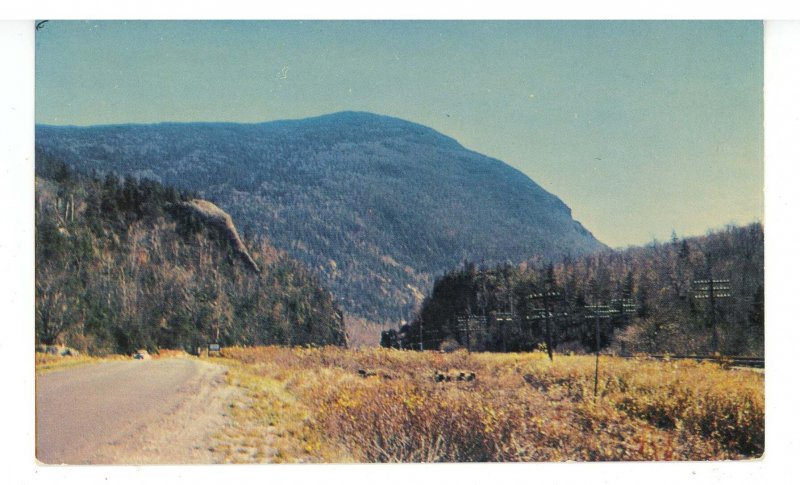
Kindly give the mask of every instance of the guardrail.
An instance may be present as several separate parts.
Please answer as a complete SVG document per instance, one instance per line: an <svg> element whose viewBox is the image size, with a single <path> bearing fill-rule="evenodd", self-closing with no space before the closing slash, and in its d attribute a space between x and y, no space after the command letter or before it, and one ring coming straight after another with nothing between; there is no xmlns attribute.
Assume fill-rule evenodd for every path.
<svg viewBox="0 0 800 485"><path fill-rule="evenodd" d="M764 368L765 364L764 358L745 357L735 356L708 356L686 355L656 354L648 354L641 357L659 360L694 360L700 362L714 362L722 364L728 364L732 366L743 367ZM639 356L619 355L619 357L628 358L640 358Z"/></svg>

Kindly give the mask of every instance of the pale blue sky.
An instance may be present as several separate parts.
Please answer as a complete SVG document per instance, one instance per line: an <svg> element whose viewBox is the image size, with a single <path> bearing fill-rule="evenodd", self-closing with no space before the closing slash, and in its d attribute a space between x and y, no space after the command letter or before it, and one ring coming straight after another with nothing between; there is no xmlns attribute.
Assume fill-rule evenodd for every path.
<svg viewBox="0 0 800 485"><path fill-rule="evenodd" d="M763 31L761 22L522 22L272 22L116 22L50 21L38 33L36 41L36 122L79 125L173 121L224 121L253 122L313 116L343 110L362 110L403 118L429 126L459 140L464 146L507 162L565 201L577 218L602 241L615 247L667 239L674 229L681 236L701 234L725 224L763 220Z"/></svg>

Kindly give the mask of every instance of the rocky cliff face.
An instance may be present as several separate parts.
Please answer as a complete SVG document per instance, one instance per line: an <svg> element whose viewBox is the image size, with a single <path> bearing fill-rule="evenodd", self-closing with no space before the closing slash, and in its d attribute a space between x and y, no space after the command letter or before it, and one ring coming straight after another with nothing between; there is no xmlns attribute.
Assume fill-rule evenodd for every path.
<svg viewBox="0 0 800 485"><path fill-rule="evenodd" d="M247 250L238 233L230 215L211 202L200 199L193 199L188 202L184 202L180 204L182 208L188 211L190 215L195 216L206 224L210 228L218 233L223 239L227 241L233 251L243 262L247 267L256 273L260 273L260 269Z"/></svg>

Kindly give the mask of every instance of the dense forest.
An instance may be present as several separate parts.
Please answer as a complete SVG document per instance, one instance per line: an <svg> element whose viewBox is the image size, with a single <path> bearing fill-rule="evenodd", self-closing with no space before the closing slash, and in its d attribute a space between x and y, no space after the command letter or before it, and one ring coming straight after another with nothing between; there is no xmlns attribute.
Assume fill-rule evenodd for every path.
<svg viewBox="0 0 800 485"><path fill-rule="evenodd" d="M498 160L468 150L453 139L422 125L368 113L345 112L314 118L256 124L202 123L76 127L36 126L36 160L55 157L83 170L153 179L178 188L197 191L201 197L214 201L233 217L244 236L267 235L274 246L306 264L333 291L344 311L374 322L408 320L432 287L434 277L466 259L499 263L509 260L517 263L536 253L552 259L566 253L579 255L606 248L573 218L570 209L524 174Z"/></svg>
<svg viewBox="0 0 800 485"><path fill-rule="evenodd" d="M605 251L577 258L563 258L558 264L545 264L540 258L517 266L507 265L489 268L467 263L437 279L432 292L411 324L382 334L382 345L427 349L466 347L472 350L507 351L527 351L535 348L579 353L593 351L597 344L596 322L600 326L599 345L605 352L632 353L704 354L717 352L727 355L764 356L764 244L763 225L757 223L744 227L732 227L700 237L681 239L618 251Z"/></svg>
<svg viewBox="0 0 800 485"><path fill-rule="evenodd" d="M245 265L225 237L182 208L192 195L147 179L120 178L110 174L102 178L72 171L64 164L47 158L37 160L35 225L36 343L47 344L62 343L92 354L129 353L137 349L182 348L189 351L213 341L225 345L291 344L346 344L343 317L331 295L303 265L271 247L265 236L248 242L254 265Z"/></svg>

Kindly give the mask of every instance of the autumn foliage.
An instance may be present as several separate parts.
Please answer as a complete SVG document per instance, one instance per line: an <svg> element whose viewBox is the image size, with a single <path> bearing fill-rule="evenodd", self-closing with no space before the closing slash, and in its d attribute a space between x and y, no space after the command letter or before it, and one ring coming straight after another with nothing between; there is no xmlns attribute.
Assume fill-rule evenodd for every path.
<svg viewBox="0 0 800 485"><path fill-rule="evenodd" d="M543 353L511 354L406 352L386 349L292 348L226 348L223 355L235 371L231 374L245 387L260 390L252 406L261 408L248 419L269 419L274 426L292 429L297 442L287 449L304 450L304 461L419 462L674 460L740 459L758 457L764 451L764 375L748 370L727 369L713 363L673 362L601 357L598 396L593 393L594 359L587 356L557 356L552 364ZM475 380L460 379L458 375L474 372ZM447 380L437 379L437 374L455 377ZM284 461L292 461L290 453L283 453ZM263 403L285 403L277 408Z"/></svg>
<svg viewBox="0 0 800 485"><path fill-rule="evenodd" d="M36 281L35 322L37 343L48 345L61 343L96 356L112 353L129 354L143 348L155 354L161 349L179 349L190 352L213 341L223 345L286 344L345 344L343 317L333 297L303 265L273 248L266 239L246 240L258 273L242 261L241 250L231 246L230 237L183 209L192 196L149 180L119 179L113 175L99 177L70 171L65 165L52 161L37 161L35 228Z"/></svg>

